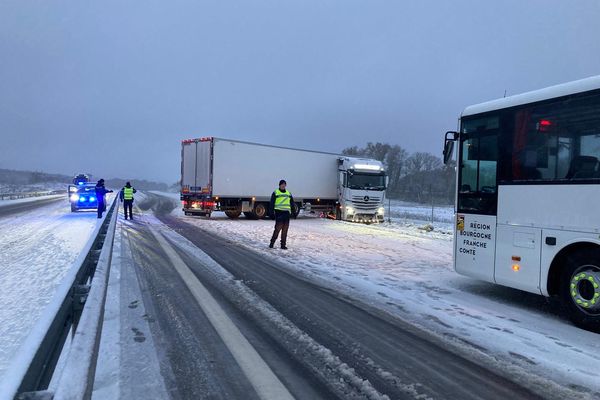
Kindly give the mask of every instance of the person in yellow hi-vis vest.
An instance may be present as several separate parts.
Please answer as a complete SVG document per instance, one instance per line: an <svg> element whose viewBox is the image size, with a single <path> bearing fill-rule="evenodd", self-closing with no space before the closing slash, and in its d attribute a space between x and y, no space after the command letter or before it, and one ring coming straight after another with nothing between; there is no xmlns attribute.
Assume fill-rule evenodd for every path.
<svg viewBox="0 0 600 400"><path fill-rule="evenodd" d="M275 221L274 231L269 246L272 249L281 231L281 249L287 250L286 244L289 225L291 215L295 215L295 204L292 196L290 192L285 189L287 184L285 180L280 180L278 189L273 192L270 202L270 215Z"/></svg>
<svg viewBox="0 0 600 400"><path fill-rule="evenodd" d="M128 217L133 220L132 207L134 199L133 195L136 193L136 189L132 187L130 182L128 181L125 186L121 189L120 194L120 199L124 206L124 211L125 219L128 219Z"/></svg>

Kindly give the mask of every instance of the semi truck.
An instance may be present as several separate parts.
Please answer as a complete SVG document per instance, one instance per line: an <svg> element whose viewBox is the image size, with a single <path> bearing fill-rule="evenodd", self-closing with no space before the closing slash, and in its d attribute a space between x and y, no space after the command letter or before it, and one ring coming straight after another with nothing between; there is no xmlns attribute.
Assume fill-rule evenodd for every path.
<svg viewBox="0 0 600 400"><path fill-rule="evenodd" d="M223 211L229 218L236 219L243 214L246 218L259 219L268 217L270 197L280 179L285 179L296 204L296 214L301 210L319 212L339 220L359 222L383 222L385 210L384 205L387 182L387 175L383 164L376 160L352 157L331 153L275 146L211 137L182 140L181 152L181 200L185 215L210 216L213 211Z"/></svg>

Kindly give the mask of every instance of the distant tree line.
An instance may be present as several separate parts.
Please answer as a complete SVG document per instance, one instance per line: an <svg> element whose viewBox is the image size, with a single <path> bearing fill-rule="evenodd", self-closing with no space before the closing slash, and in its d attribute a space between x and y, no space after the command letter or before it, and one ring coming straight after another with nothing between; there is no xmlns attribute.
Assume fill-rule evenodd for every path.
<svg viewBox="0 0 600 400"><path fill-rule="evenodd" d="M426 152L420 152L410 153L399 145L391 145L387 143L369 143L364 147L353 146L343 149L342 154L350 156L372 158L380 161L385 164L389 177L388 198L425 203L433 201L438 204L450 204L454 203L455 183L455 163L444 165L441 158Z"/></svg>
<svg viewBox="0 0 600 400"><path fill-rule="evenodd" d="M37 171L24 171L4 169L0 169L0 183L12 185L25 185L49 183L64 183L66 190L66 185L71 183L74 176L70 176L61 174L54 174ZM120 189L128 179L138 190L148 190L169 191L169 185L165 183L139 179L133 179L114 178L110 179L105 179L107 187ZM92 182L95 182L99 177L92 176Z"/></svg>

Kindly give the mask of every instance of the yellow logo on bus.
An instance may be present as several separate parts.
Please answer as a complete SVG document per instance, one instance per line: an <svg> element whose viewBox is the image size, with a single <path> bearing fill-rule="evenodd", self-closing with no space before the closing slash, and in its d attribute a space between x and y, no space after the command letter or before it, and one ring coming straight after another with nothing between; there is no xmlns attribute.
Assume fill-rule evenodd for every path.
<svg viewBox="0 0 600 400"><path fill-rule="evenodd" d="M461 233L464 229L465 223L465 219L464 215L457 215L457 221L456 225L457 231L461 231Z"/></svg>

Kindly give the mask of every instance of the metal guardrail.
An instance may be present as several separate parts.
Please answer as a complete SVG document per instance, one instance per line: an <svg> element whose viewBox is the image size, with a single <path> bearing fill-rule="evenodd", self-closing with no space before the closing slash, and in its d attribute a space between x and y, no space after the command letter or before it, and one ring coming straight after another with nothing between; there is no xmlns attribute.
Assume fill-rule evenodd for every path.
<svg viewBox="0 0 600 400"><path fill-rule="evenodd" d="M74 265L79 267L72 268L59 287L54 298L62 301L52 302L44 311L43 315L22 347L19 355L13 363L10 378L0 385L0 399L30 400L73 399L90 399L92 391L102 326L114 236L118 211L118 199L115 197L102 224L98 225ZM57 365L70 331L72 332L71 343L54 392L47 390L56 370Z"/></svg>
<svg viewBox="0 0 600 400"><path fill-rule="evenodd" d="M54 190L52 191L40 191L34 192L12 193L0 193L0 200L9 200L27 198L34 197L38 197L57 194L67 193L63 190Z"/></svg>

